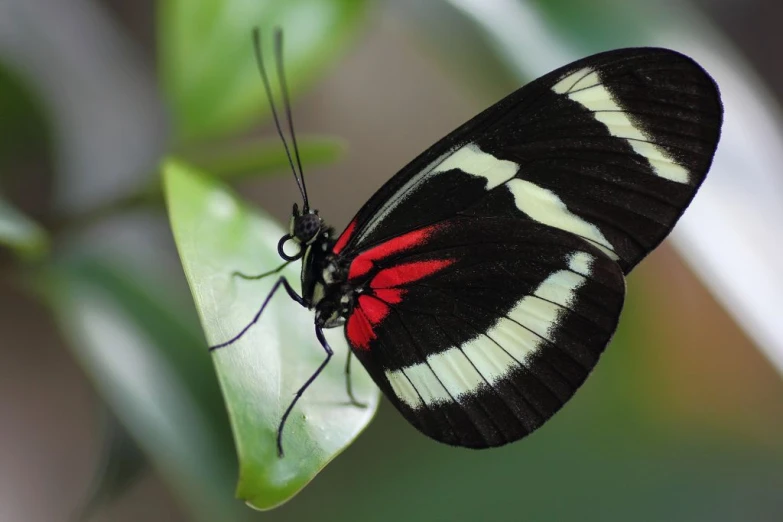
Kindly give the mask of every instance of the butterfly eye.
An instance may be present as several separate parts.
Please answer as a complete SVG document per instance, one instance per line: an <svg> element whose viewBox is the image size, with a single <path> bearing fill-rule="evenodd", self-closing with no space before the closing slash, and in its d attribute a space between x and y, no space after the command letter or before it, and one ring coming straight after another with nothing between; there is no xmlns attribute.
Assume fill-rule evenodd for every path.
<svg viewBox="0 0 783 522"><path fill-rule="evenodd" d="M321 220L315 213L308 213L295 219L294 226L293 235L295 239L304 244L308 244L312 243L320 231L321 227Z"/></svg>

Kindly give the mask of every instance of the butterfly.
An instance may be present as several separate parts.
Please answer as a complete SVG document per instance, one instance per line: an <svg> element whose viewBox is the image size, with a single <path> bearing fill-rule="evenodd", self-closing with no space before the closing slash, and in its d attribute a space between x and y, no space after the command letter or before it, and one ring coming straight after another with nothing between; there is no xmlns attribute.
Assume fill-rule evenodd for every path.
<svg viewBox="0 0 783 522"><path fill-rule="evenodd" d="M238 275L252 280L273 275L292 262L301 260L301 296L285 277L279 277L252 322L231 340L211 348L230 346L258 321L269 301L281 287L302 306L315 312L315 333L327 357L297 393L282 417L276 438L281 457L283 427L296 402L334 355L322 332L327 328L342 327L350 349L346 370L348 395L359 406L350 389L350 357L354 354L391 403L422 433L442 443L472 448L496 447L521 439L544 424L573 396L597 363L617 327L625 295L625 276L668 235L706 178L720 135L723 110L717 85L697 63L676 51L657 48L627 48L592 55L557 69L503 98L437 142L396 173L364 204L342 233L336 234L309 204L298 152L282 66L282 33L274 37L278 69L298 170L288 155L303 201L301 209L294 203L289 229L277 246L284 265L259 276ZM270 92L256 31L256 57L279 134L289 152Z"/></svg>

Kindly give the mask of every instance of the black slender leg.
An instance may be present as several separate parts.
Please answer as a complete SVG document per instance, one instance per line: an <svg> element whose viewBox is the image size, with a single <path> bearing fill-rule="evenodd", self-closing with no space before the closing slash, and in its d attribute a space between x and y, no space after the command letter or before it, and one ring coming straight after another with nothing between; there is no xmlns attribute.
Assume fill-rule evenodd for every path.
<svg viewBox="0 0 783 522"><path fill-rule="evenodd" d="M273 270L257 275L248 275L241 272L237 271L232 272L232 277L239 277L246 280L259 280L268 276L278 273L291 263L290 261L287 261Z"/></svg>
<svg viewBox="0 0 783 522"><path fill-rule="evenodd" d="M349 348L348 354L347 356L345 369L346 383L346 388L349 399L351 404L358 407L363 408L367 407L367 404L361 402L356 399L353 393L352 386L352 382L350 372L351 361L353 354L352 350Z"/></svg>
<svg viewBox="0 0 783 522"><path fill-rule="evenodd" d="M209 350L212 351L232 344L241 338L259 319L272 297L279 288L282 285L293 300L306 308L306 304L303 298L297 294L295 290L290 285L283 275L281 276L273 286L269 293L262 303L262 305L250 323L245 326L236 336L225 342L210 347Z"/></svg>
<svg viewBox="0 0 783 522"><path fill-rule="evenodd" d="M320 326L316 325L315 328L316 336L327 355L326 358L311 376L296 393L292 401L284 413L280 422L277 435L277 440L278 456L283 458L282 438L282 434L284 426L289 416L295 405L304 392L315 380L326 366L333 355L333 351L328 344Z"/></svg>

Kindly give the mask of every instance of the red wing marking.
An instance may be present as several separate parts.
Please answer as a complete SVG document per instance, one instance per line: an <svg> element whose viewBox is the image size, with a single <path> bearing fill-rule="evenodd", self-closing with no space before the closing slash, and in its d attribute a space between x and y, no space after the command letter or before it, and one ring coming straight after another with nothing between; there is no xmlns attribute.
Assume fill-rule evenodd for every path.
<svg viewBox="0 0 783 522"><path fill-rule="evenodd" d="M348 339L354 348L368 350L370 341L376 337L369 320L360 307L356 307L353 311L347 322L346 328L346 332Z"/></svg>
<svg viewBox="0 0 783 522"><path fill-rule="evenodd" d="M441 225L431 225L393 238L365 251L355 258L350 266L349 273L349 279L353 279L366 274L372 269L374 262L404 251L416 246L424 244L427 240Z"/></svg>
<svg viewBox="0 0 783 522"><path fill-rule="evenodd" d="M374 289L373 294L379 298L387 303L391 304L395 304L401 302L404 293L404 289L392 288Z"/></svg>
<svg viewBox="0 0 783 522"><path fill-rule="evenodd" d="M453 264L456 260L444 259L408 263L381 270L371 281L372 294L360 295L354 309L347 322L346 332L350 342L357 349L368 350L371 341L377 337L374 328L388 316L391 310L390 305L402 302L406 289L395 287L413 282L435 273Z"/></svg>
<svg viewBox="0 0 783 522"><path fill-rule="evenodd" d="M431 260L408 263L395 266L380 270L371 281L370 286L374 289L392 288L404 285L418 280L435 273L453 264L456 260L446 259L441 260Z"/></svg>
<svg viewBox="0 0 783 522"><path fill-rule="evenodd" d="M359 297L358 302L359 307L367 318L372 326L379 324L390 312L389 306L381 300L375 297L367 295L363 295Z"/></svg>
<svg viewBox="0 0 783 522"><path fill-rule="evenodd" d="M361 295L358 300L358 304L349 318L347 322L346 332L350 342L357 348L365 350L369 349L369 342L376 337L373 327L377 325L390 313L390 309L387 303L377 297L366 295Z"/></svg>
<svg viewBox="0 0 783 522"><path fill-rule="evenodd" d="M332 251L334 254L338 254L342 251L349 241L355 230L356 226L356 220L354 219L343 232L338 239L333 248Z"/></svg>

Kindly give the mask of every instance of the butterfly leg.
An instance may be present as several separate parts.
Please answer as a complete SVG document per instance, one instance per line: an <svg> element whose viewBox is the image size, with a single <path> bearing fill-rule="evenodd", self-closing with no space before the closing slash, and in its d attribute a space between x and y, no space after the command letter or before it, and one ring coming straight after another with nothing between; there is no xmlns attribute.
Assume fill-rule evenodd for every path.
<svg viewBox="0 0 783 522"><path fill-rule="evenodd" d="M241 272L237 271L232 272L232 277L238 277L247 280L258 280L266 277L273 274L278 273L283 269L292 262L287 261L282 264L273 270L257 275L248 275Z"/></svg>
<svg viewBox="0 0 783 522"><path fill-rule="evenodd" d="M302 297L298 295L285 278L284 276L281 276L273 286L269 293L263 302L262 305L250 323L245 326L236 336L225 342L209 347L209 350L212 351L232 344L241 338L259 319L272 297L279 288L280 288L281 284L292 299L301 305L307 307Z"/></svg>
<svg viewBox="0 0 783 522"><path fill-rule="evenodd" d="M293 409L295 405L304 392L315 380L326 366L333 355L333 351L326 340L321 327L317 325L315 327L316 336L327 355L326 358L311 376L296 393L292 401L284 413L279 425L277 435L277 440L278 456L283 457L282 438L283 429L288 417Z"/></svg>
<svg viewBox="0 0 783 522"><path fill-rule="evenodd" d="M367 407L367 404L361 402L356 399L353 393L352 386L352 382L350 372L351 361L353 354L352 350L349 348L348 354L347 356L345 369L346 383L346 388L349 399L351 404L358 407L363 408Z"/></svg>

